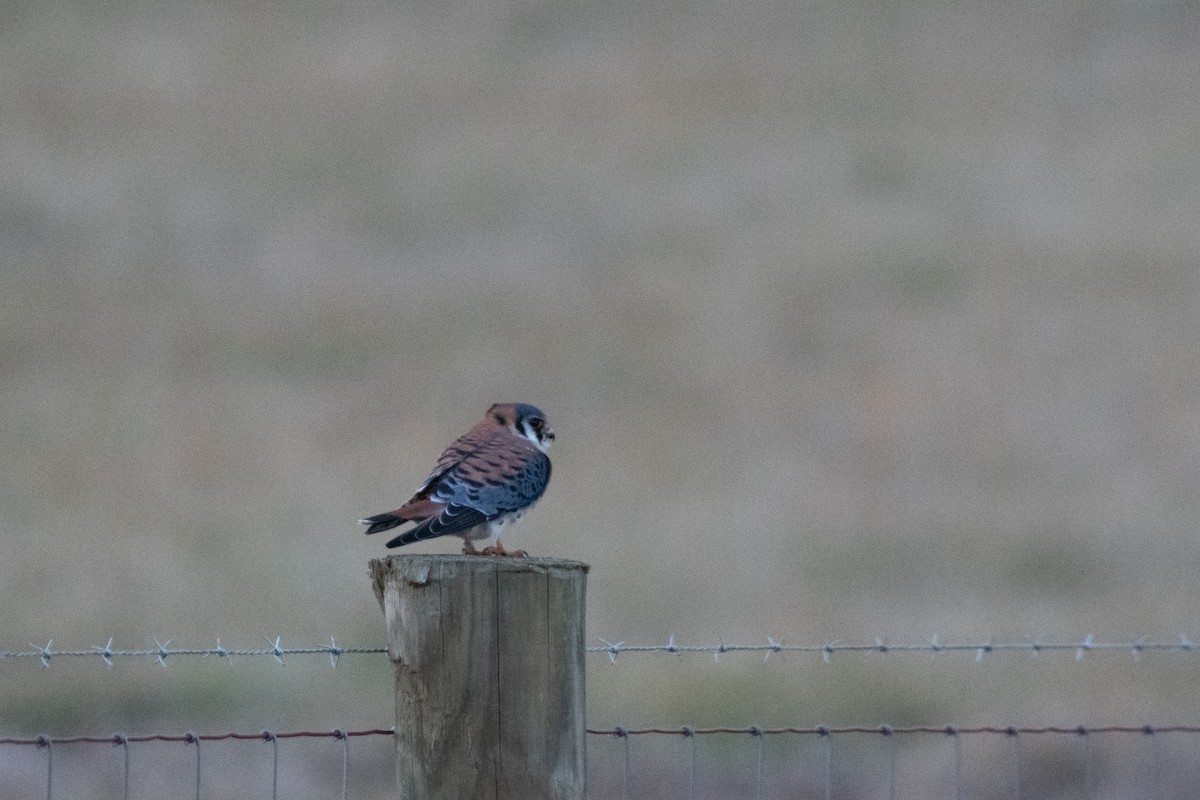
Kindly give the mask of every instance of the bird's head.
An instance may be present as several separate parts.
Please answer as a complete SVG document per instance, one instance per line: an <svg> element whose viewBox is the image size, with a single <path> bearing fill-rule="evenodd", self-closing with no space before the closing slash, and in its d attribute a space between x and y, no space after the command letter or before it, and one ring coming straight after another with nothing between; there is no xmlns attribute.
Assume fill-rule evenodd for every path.
<svg viewBox="0 0 1200 800"><path fill-rule="evenodd" d="M535 406L521 403L507 403L505 404L495 404L489 408L488 415L498 424L508 428L516 435L528 440L545 454L555 439L555 433L548 423L545 414Z"/></svg>

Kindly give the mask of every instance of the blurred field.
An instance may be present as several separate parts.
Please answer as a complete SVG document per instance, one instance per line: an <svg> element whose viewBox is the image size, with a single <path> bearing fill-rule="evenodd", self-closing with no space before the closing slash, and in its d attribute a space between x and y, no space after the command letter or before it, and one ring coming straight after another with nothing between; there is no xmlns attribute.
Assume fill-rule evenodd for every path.
<svg viewBox="0 0 1200 800"><path fill-rule="evenodd" d="M590 562L589 633L611 640L800 641L1198 636L1200 373L1200 11L1171 0L983 4L857 2L352 4L12 3L0 11L0 522L0 651L33 644L149 646L154 636L184 645L260 646L265 634L293 644L378 644L383 626L366 578L366 560L384 551L353 522L406 497L444 445L499 399L542 406L559 434L549 494L511 540L534 553ZM746 660L712 666L592 662L590 715L596 724L1072 723L1196 721L1198 668L1191 659L1055 661L960 669L919 659L882 667ZM376 726L391 720L387 663L348 660L335 673L316 664L187 668L1 665L0 733Z"/></svg>

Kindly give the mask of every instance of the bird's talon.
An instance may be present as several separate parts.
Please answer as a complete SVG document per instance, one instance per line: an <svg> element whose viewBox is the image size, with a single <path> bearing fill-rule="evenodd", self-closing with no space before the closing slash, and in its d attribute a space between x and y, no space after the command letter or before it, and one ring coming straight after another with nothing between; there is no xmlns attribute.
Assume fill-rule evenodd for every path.
<svg viewBox="0 0 1200 800"><path fill-rule="evenodd" d="M499 541L496 545L487 547L480 553L485 556L506 557L527 557L527 552L523 550L507 550Z"/></svg>

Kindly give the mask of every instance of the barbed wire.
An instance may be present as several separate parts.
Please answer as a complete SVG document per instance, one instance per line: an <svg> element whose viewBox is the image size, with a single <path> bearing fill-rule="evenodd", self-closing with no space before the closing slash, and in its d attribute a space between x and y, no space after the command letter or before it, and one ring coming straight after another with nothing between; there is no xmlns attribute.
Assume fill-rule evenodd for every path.
<svg viewBox="0 0 1200 800"><path fill-rule="evenodd" d="M161 642L154 638L155 647L151 649L114 649L112 637L104 646L91 645L88 649L53 649L53 638L44 647L30 643L32 650L12 651L0 651L0 661L14 659L39 659L43 668L48 668L53 658L83 658L100 659L110 668L114 666L115 659L152 657L160 666L167 667L167 658L186 657L214 657L231 659L236 656L245 657L272 656L281 666L286 656L315 655L329 656L331 667L336 667L341 656L348 654L387 654L387 647L341 647L332 636L328 646L284 648L281 643L282 637L264 637L270 648L225 648L218 638L214 648L170 648L172 638Z"/></svg>
<svg viewBox="0 0 1200 800"><path fill-rule="evenodd" d="M1126 652L1136 659L1149 652L1200 653L1200 646L1184 633L1174 640L1154 640L1147 637L1117 641L1098 641L1091 634L1080 640L973 641L963 642L942 641L937 635L916 643L891 643L880 637L869 643L849 643L838 640L792 645L768 635L765 643L730 643L690 644L676 642L672 634L665 643L633 644L596 637L602 644L585 647L588 654L605 654L614 665L619 655L630 654L652 654L682 656L693 654L710 654L718 662L723 655L762 653L765 661L772 655L789 653L819 655L827 664L835 654L971 654L977 663L992 655L1022 652L1034 656L1050 653L1071 652L1077 661L1089 654L1104 652ZM339 646L331 636L329 645L305 647L284 647L278 637L263 637L269 646L264 648L226 648L218 638L215 647L171 647L172 639L161 641L154 639L154 648L114 648L111 637L104 646L92 645L85 649L53 649L53 638L44 646L29 644L30 649L0 651L0 660L36 659L47 669L54 658L97 659L111 668L117 659L151 658L164 668L169 658L191 657L232 659L236 657L272 657L281 665L288 656L322 655L329 658L331 667L337 667L341 655L354 654L380 655L388 652L387 647Z"/></svg>
<svg viewBox="0 0 1200 800"><path fill-rule="evenodd" d="M1149 651L1194 652L1200 648L1189 636L1182 633L1176 641L1152 640L1147 637L1126 641L1097 641L1091 634L1078 641L1046 641L1035 639L1025 641L943 642L937 635L916 643L893 644L877 637L873 643L846 643L838 640L804 644L789 644L768 635L766 643L734 644L719 641L713 644L682 644L675 642L673 634L665 644L629 644L598 639L604 644L585 648L590 653L606 653L613 664L620 654L666 654L679 656L698 653L711 654L718 662L721 655L733 653L764 653L764 661L774 654L792 653L819 654L826 663L837 653L893 654L947 654L962 653L973 654L976 662L981 662L989 655L1008 652L1023 652L1033 655L1056 652L1074 652L1075 660L1082 660L1086 654L1104 651L1124 651L1136 658Z"/></svg>

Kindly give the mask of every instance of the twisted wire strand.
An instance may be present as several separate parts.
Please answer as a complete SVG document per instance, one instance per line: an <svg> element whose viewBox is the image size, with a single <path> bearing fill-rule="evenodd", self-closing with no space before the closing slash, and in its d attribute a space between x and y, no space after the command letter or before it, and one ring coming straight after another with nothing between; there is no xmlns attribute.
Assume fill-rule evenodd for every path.
<svg viewBox="0 0 1200 800"><path fill-rule="evenodd" d="M923 653L928 654L966 653L974 655L977 662L997 653L1023 652L1033 655L1058 652L1072 652L1079 661L1091 652L1124 651L1136 658L1147 652L1158 651L1190 653L1200 648L1188 635L1184 634L1173 640L1152 640L1146 637L1125 641L1097 641L1091 634L1080 640L1051 640L945 642L935 635L921 642L891 643L879 637L871 643L849 643L838 641L827 641L820 643L789 644L768 635L766 643L733 644L720 641L710 644L680 644L671 636L666 643L630 644L599 639L602 644L586 647L587 652L606 654L614 664L618 655L630 653L683 655L700 653L713 655L717 660L722 655L734 653L761 653L768 657L773 654L795 653L819 655L827 662L838 653L903 654Z"/></svg>
<svg viewBox="0 0 1200 800"><path fill-rule="evenodd" d="M839 641L793 644L768 636L765 643L727 643L722 641L706 644L677 643L672 635L665 643L636 644L598 639L602 644L585 647L586 653L606 655L613 663L623 654L665 654L669 655L708 654L719 660L722 655L756 653L766 656L791 653L820 655L827 663L837 654L973 654L977 662L995 654L1023 652L1032 655L1068 652L1080 660L1089 654L1105 652L1125 652L1136 658L1151 652L1191 653L1200 651L1200 647L1186 634L1172 640L1154 640L1147 637L1117 641L1098 641L1089 635L1080 640L1051 640L945 642L935 636L919 642L890 643L880 637L869 643L850 643ZM319 655L328 657L334 668L342 655L378 655L388 653L387 647L339 646L332 637L329 645L284 648L279 637L265 637L269 647L227 648L218 639L215 647L171 647L171 639L143 648L114 648L112 638L104 646L92 645L85 649L54 649L52 639L44 646L31 644L26 650L0 650L0 661L34 659L48 668L54 659L98 659L111 668L117 659L151 658L164 667L169 659L193 657L207 658L272 657L282 664L285 657Z"/></svg>

